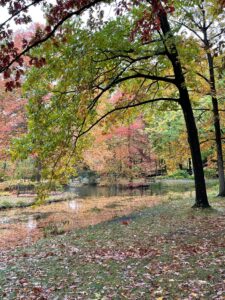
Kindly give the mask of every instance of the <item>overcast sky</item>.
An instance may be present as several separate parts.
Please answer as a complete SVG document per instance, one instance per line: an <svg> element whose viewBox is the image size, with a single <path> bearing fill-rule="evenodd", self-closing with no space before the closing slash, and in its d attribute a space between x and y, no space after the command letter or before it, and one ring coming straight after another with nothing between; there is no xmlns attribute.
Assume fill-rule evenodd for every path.
<svg viewBox="0 0 225 300"><path fill-rule="evenodd" d="M34 7L33 5L29 10L29 12L32 18L34 24L35 23L45 23L44 15L41 9L41 6L37 5L39 6ZM102 8L104 11L104 19L107 19L111 18L114 14L114 6L110 5L103 5ZM7 12L7 9L3 8L1 8L1 19L0 23L4 22L9 16ZM11 23L12 28L16 29L17 30L24 28L23 29L30 26L30 24L26 25L23 25L19 26L14 24L16 23L12 22ZM84 16L84 20L87 20L88 16L88 13L85 13ZM49 2L53 3L56 1L54 0L49 0Z"/></svg>
<svg viewBox="0 0 225 300"><path fill-rule="evenodd" d="M44 17L43 13L41 9L41 7L37 6L35 7L31 7L29 10L30 14L32 18L33 22L38 23L44 23ZM6 8L2 8L1 6L1 19L0 23L3 23L9 16ZM24 28L26 27L26 25L18 26L17 24L16 26L14 22L11 22L12 29L13 28L17 28L15 29Z"/></svg>

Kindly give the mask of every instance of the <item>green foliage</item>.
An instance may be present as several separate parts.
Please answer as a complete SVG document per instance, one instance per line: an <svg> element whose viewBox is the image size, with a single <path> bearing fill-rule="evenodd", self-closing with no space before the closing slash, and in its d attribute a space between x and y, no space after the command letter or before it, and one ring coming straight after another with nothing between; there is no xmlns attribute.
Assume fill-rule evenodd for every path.
<svg viewBox="0 0 225 300"><path fill-rule="evenodd" d="M17 162L14 174L14 178L20 180L18 179L31 180L36 180L37 173L37 169L35 164L35 160L31 158L28 158L28 159L20 161Z"/></svg>
<svg viewBox="0 0 225 300"><path fill-rule="evenodd" d="M71 175L76 175L75 170L83 159L84 149L89 147L93 140L87 133L102 118L108 114L111 110L163 97L177 99L179 92L175 84L158 80L147 79L147 75L168 79L174 78L173 68L168 53L172 49L171 45L175 44L178 50L181 63L184 68L187 85L195 107L199 107L199 99L204 96L203 91L205 87L196 75L196 71L204 69L205 65L200 63L202 59L202 49L197 41L191 36L181 34L181 27L172 16L170 21L173 38L168 35L163 38L159 31L152 32L152 41L148 43L140 43L141 35L138 29L136 35L131 40L131 33L137 21L145 14L146 6L144 2L125 14L103 24L98 28L88 28L80 21L68 22L63 27L63 36L58 36L31 52L31 56L44 57L47 63L41 68L31 68L28 73L23 87L24 95L29 101L27 106L28 120L28 133L14 141L11 152L14 158L23 159L31 156L41 163L41 179L54 180L65 184ZM123 113L117 111L108 118L108 124L104 120L101 124L105 131L110 129L109 123L117 124L116 117L128 120L141 113L145 116L149 137L159 158L164 160L169 170L175 170L178 164L187 164L190 154L183 117L176 101L160 101L141 109L137 107L135 111L127 110ZM197 1L175 1L176 12L181 12L183 8L187 8L186 15L190 17L195 7L201 2ZM111 101L115 91L121 91L124 95L116 102ZM202 147L204 158L213 155L211 149ZM46 197L41 187L38 194L41 199Z"/></svg>
<svg viewBox="0 0 225 300"><path fill-rule="evenodd" d="M157 106L154 108L145 111L146 128L145 130L149 136L151 142L154 150L157 154L159 158L164 159L168 170L174 171L178 168L178 164L187 164L187 161L190 156L189 147L187 143L187 138L184 121L182 117L182 113L178 105L171 105L171 108L167 107L164 111L164 108L159 109Z"/></svg>
<svg viewBox="0 0 225 300"><path fill-rule="evenodd" d="M28 206L26 202L24 201L19 201L16 203L16 207L24 207Z"/></svg>
<svg viewBox="0 0 225 300"><path fill-rule="evenodd" d="M205 176L205 177L210 179L211 178L217 178L217 173L215 169L205 168L204 172Z"/></svg>
<svg viewBox="0 0 225 300"><path fill-rule="evenodd" d="M65 222L59 223L53 223L48 225L43 228L43 234L45 238L48 237L58 235L64 234L65 232L65 228L64 228L67 223L66 220Z"/></svg>
<svg viewBox="0 0 225 300"><path fill-rule="evenodd" d="M165 73L170 67L167 59L161 55L156 59L161 61L158 70L154 69L155 61L151 59L155 52L164 50L164 45L160 41L150 45L141 44L139 40L130 41L130 31L132 27L132 19L138 17L138 11L132 11L131 18L125 17L120 17L103 25L100 30L93 31L83 28L80 22L69 23L64 27L65 33L64 38L49 42L32 52L32 55L45 57L47 64L40 69L32 68L28 73L27 79L24 85L24 96L29 99L27 108L28 114L28 134L15 141L12 148L13 157L22 158L31 155L38 158L42 164L42 178L66 181L73 172L74 168L81 158L83 149L88 146L89 140L88 136L77 139L78 135L90 129L91 124L95 123L101 115L112 109L117 105L127 105L131 101L129 97L116 104L109 103L102 107L105 97L109 97L114 90L119 88L130 95L134 94L134 101L144 101L153 93L161 97L165 83L158 83L162 89L158 89L158 85L153 85L150 92L145 93L149 85L140 78L129 83L121 81L120 85L116 83L117 79L134 75L139 69L141 65L142 70L152 68L152 74ZM174 87L171 86L167 93L169 97L174 95Z"/></svg>
<svg viewBox="0 0 225 300"><path fill-rule="evenodd" d="M188 173L186 170L178 170L173 173L168 175L167 178L180 179L194 179L192 178L194 177L189 174Z"/></svg>
<svg viewBox="0 0 225 300"><path fill-rule="evenodd" d="M4 200L6 201L2 201L0 206L2 206L0 207L4 209L7 208L11 208L12 206L12 204L8 201Z"/></svg>

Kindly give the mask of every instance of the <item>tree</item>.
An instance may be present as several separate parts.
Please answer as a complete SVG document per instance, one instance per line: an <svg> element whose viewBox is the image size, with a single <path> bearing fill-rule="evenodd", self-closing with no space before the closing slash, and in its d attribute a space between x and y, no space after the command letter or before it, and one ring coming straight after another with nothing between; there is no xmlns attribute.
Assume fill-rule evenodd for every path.
<svg viewBox="0 0 225 300"><path fill-rule="evenodd" d="M6 93L4 90L4 79L0 83L1 92L0 99L0 140L1 144L0 153L0 160L4 160L9 158L10 153L9 152L9 148L11 139L16 137L21 134L26 132L26 122L25 105L27 101L21 97L21 92L22 91L18 90L13 93Z"/></svg>
<svg viewBox="0 0 225 300"><path fill-rule="evenodd" d="M181 6L178 10L178 18L180 19L179 23L195 35L201 44L204 50L208 65L208 75L200 72L196 72L200 77L204 79L209 86L212 101L213 111L213 119L215 134L215 138L217 153L217 163L219 179L219 196L225 196L225 187L224 166L221 136L220 119L217 94L215 71L216 67L215 62L216 57L220 52L224 44L223 36L224 32L224 13L222 9L218 14L218 10L214 6L214 1L208 1L201 0L195 1L189 6Z"/></svg>
<svg viewBox="0 0 225 300"><path fill-rule="evenodd" d="M151 2L135 2L134 5L140 8L141 12L138 17L137 22L133 32L137 37L136 33L140 34L143 42L147 42L150 35L154 35L157 30L160 34L160 40L164 48L164 58L168 59L168 63L173 71L172 78L144 74L139 71L134 74L115 80L110 87L116 84L122 83L122 81L140 78L144 78L150 80L154 80L175 85L180 96L174 101L178 101L183 110L186 123L193 160L193 164L195 172L196 194L196 205L201 207L208 206L201 156L196 127L184 76L180 59L175 41L175 36L171 30L168 20L168 14L174 8L165 1L155 0ZM80 14L85 10L101 2L102 1L58 1L56 5L49 5L47 16L48 24L44 30L38 29L33 40L28 41L24 41L24 46L22 51L18 53L11 41L12 32L5 29L6 23L2 24L2 35L6 42L2 48L2 52L1 63L2 61L1 71L5 72L5 76L11 76L12 80L7 83L7 87L9 90L18 84L21 74L23 74L22 62L22 56L31 49L46 41L53 36L65 21L76 15ZM18 14L25 11L26 8L32 5L37 5L41 3L47 7L47 1L38 1L29 2L24 0L19 6L13 1L1 1L2 5L11 5L10 8L11 19L15 19L19 23L25 23L30 21L26 14L18 17ZM30 62L40 67L46 62L42 56L37 59L37 57L32 57ZM121 1L120 6L127 8L126 3ZM62 29L61 36L65 34ZM156 100L163 99L161 97Z"/></svg>
<svg viewBox="0 0 225 300"><path fill-rule="evenodd" d="M158 158L164 161L168 172L173 172L179 168L181 169L186 166L189 161L190 156L191 156L189 147L187 143L187 135L185 131L184 121L183 119L181 110L179 108L169 109L161 111L157 108L153 108L150 112L146 111L145 113L146 127L145 131L148 133L154 152L156 153ZM188 169L187 167L183 168Z"/></svg>
<svg viewBox="0 0 225 300"><path fill-rule="evenodd" d="M120 119L116 125L111 124L110 123L106 133L102 128L95 129L93 132L93 136L94 140L90 149L87 149L84 154L84 159L91 169L94 170L104 177L107 176L115 177L116 179L127 178L132 182L133 178L145 179L151 175L155 175L156 169L156 157L151 148L151 145L147 135L144 131L144 123L140 115L137 119L129 121L125 120L123 123Z"/></svg>
<svg viewBox="0 0 225 300"><path fill-rule="evenodd" d="M8 18L0 24L0 40L1 44L0 51L0 73L4 74L5 79L8 79L6 83L6 89L10 92L13 88L20 87L21 83L20 81L21 77L24 73L24 57L31 49L36 47L48 40L58 33L59 34L63 35L63 32L60 32L61 25L66 21L74 16L78 16L88 9L104 1L101 0L79 0L73 1L69 0L61 1L57 1L56 4L49 3L49 1L43 0L23 0L19 1L11 0L1 0L0 5L8 11ZM39 26L34 35L24 38L20 49L18 48L14 41L14 32L11 27L13 23L18 26L31 23L32 19L29 13L29 7L41 6L46 12L45 16L47 23L45 27ZM41 67L45 62L43 58L30 57L30 64L39 67Z"/></svg>
<svg viewBox="0 0 225 300"><path fill-rule="evenodd" d="M112 112L158 101L174 101L180 105L184 115L191 152L195 176L196 196L196 207L209 207L206 190L198 134L180 58L176 44L176 37L170 27L168 19L168 13L172 8L159 1L153 1L151 4L137 5L132 12L132 22L139 22L135 30L133 44L128 40L131 30L130 20L121 17L105 26L98 31L93 32L77 29L72 24L72 35L76 37L72 45L80 45L79 49L74 48L71 54L67 51L68 61L65 65L65 56L61 61L58 54L57 71L51 77L52 88L45 82L46 93L52 93L53 95L47 107L41 108L45 114L46 110L53 109L52 105L64 108L66 102L71 104L71 109L75 110L77 114L73 124L73 134L71 134L71 119L67 123L69 135L68 140L75 136L76 140L85 134L97 123ZM96 107L103 95L118 86L125 88L128 81L138 82L141 93L136 93L136 97L131 98L110 110L100 117L96 115ZM62 42L57 41L57 47L51 46L53 51L62 53ZM148 29L144 30L139 18L144 15ZM170 96L163 98L163 90L170 85ZM62 78L60 71L60 62L65 70ZM45 56L45 60L49 60L52 54ZM41 99L36 95L36 103ZM141 44L138 36L142 38L143 44ZM78 37L82 32L82 40ZM66 115L69 109L65 108ZM107 40L110 34L111 40ZM154 93L153 97L147 98ZM152 94L148 93L150 89Z"/></svg>

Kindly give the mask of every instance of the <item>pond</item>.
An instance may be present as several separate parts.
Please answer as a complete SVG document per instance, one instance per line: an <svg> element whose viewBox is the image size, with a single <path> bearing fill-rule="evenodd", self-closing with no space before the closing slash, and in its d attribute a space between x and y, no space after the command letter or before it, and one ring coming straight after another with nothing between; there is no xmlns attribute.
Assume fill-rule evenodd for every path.
<svg viewBox="0 0 225 300"><path fill-rule="evenodd" d="M133 188L128 189L118 186L105 187L91 186L83 186L71 187L67 189L66 193L70 195L69 200L65 201L60 201L36 207L19 208L6 210L0 212L0 250L31 243L42 237L46 237L52 235L61 234L74 228L79 228L96 224L100 222L108 220L128 214L135 210L156 205L161 202L176 197L183 197L194 198L194 186L193 181L184 180L182 181L171 181L167 180L166 182L156 182L147 187ZM216 185L214 181L208 183L208 186Z"/></svg>
<svg viewBox="0 0 225 300"><path fill-rule="evenodd" d="M148 185L134 188L130 188L119 185L104 186L92 185L85 185L72 187L68 187L67 190L75 194L81 198L111 197L118 196L143 196L164 195L170 192L178 192L180 193L190 191L190 192L194 191L194 184L193 180L167 180L163 181L153 182ZM210 185L214 182L209 182Z"/></svg>

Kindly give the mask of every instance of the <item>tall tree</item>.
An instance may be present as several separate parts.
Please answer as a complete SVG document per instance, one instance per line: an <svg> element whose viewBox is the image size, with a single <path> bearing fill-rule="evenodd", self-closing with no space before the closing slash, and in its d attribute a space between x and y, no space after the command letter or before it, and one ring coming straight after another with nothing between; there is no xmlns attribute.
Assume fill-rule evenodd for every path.
<svg viewBox="0 0 225 300"><path fill-rule="evenodd" d="M188 5L180 5L177 11L177 17L181 20L177 22L190 31L199 41L204 50L208 65L208 75L197 71L196 72L200 77L204 79L209 86L212 101L213 111L213 119L215 134L215 138L217 154L217 162L219 181L219 196L225 196L225 187L224 166L222 146L221 135L220 117L219 112L216 85L215 69L216 69L215 59L225 42L223 38L224 32L224 19L225 15L223 10L215 7L215 1L203 0L197 0L199 1L194 1Z"/></svg>
<svg viewBox="0 0 225 300"><path fill-rule="evenodd" d="M42 114L46 114L46 110L52 111L55 106L61 114L63 106L65 113L61 116L57 115L57 121L62 120L70 109L77 112L75 122L66 122L70 136L79 138L89 131L97 123L112 112L158 101L174 101L180 105L184 115L191 152L195 176L196 196L195 207L208 207L209 205L207 197L198 134L188 91L176 43L176 37L170 27L168 19L168 13L173 8L160 1L155 1L139 5L133 9L130 19L120 17L104 26L99 30L92 32L87 30L77 29L72 25L72 33L68 39L72 44L72 54L69 47L63 52L63 42L58 41L57 46L51 46L51 52L44 59L58 67L44 78L42 69L39 76L35 73L34 78L42 75L43 80L42 87L42 96L51 92L52 96L47 106L41 106ZM96 107L104 94L119 86L126 89L126 82L138 82L139 88L134 97L129 97L115 107L109 110L102 116L96 115ZM36 103L41 99L37 92L40 88L38 83L31 107L35 109ZM130 20L137 24L133 31L133 43L129 39L132 26ZM163 92L170 87L170 95L165 98ZM53 52L57 53L57 64L53 59ZM65 71L62 75L60 67ZM73 123L73 131L71 135L71 127ZM65 65L65 56L67 56L67 62ZM49 79L52 85L49 89ZM140 21L141 15L145 18ZM139 37L143 40L141 45Z"/></svg>

